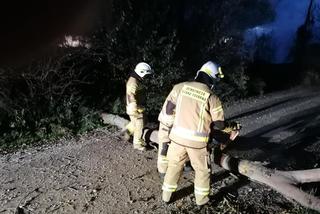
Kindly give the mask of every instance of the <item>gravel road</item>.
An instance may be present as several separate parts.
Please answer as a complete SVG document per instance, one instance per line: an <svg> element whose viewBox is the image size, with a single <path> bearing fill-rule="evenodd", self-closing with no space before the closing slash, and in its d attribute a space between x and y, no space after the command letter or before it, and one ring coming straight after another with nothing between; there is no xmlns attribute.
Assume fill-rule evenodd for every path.
<svg viewBox="0 0 320 214"><path fill-rule="evenodd" d="M233 175L217 167L212 178L212 199L207 207L198 211L195 205L193 193L193 172L186 173L182 176L178 192L179 197L173 203L166 205L161 202L161 183L156 168L156 150L152 149L145 152L139 152L132 149L132 145L120 139L117 132L109 128L104 128L70 139L62 139L57 142L42 146L29 148L12 153L0 155L0 213L134 213L278 213L296 209L294 205L277 193L267 187ZM295 88L290 90L253 98L225 107L226 118L240 121L243 126L239 140L227 151L232 155L242 158L269 162L270 166L287 170L292 169L303 169L320 167L320 90L316 88L310 89Z"/></svg>

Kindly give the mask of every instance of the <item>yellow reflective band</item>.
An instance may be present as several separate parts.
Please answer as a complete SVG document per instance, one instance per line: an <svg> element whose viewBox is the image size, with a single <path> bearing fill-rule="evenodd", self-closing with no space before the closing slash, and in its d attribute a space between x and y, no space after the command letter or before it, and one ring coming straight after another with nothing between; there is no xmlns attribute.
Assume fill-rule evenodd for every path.
<svg viewBox="0 0 320 214"><path fill-rule="evenodd" d="M138 113L143 113L144 111L144 109L143 108L139 108L137 109Z"/></svg>
<svg viewBox="0 0 320 214"><path fill-rule="evenodd" d="M162 190L164 191L171 192L175 192L177 188L177 185L171 185L164 183L163 182Z"/></svg>
<svg viewBox="0 0 320 214"><path fill-rule="evenodd" d="M208 186L207 188L197 187L195 186L194 188L200 191L209 191L210 189Z"/></svg>
<svg viewBox="0 0 320 214"><path fill-rule="evenodd" d="M133 144L138 145L143 145L144 144L144 140L140 139L136 139L138 140L134 140Z"/></svg>
<svg viewBox="0 0 320 214"><path fill-rule="evenodd" d="M135 94L136 90L137 92L137 87L133 85L129 85L128 88L128 92L134 94Z"/></svg>
<svg viewBox="0 0 320 214"><path fill-rule="evenodd" d="M209 138L208 135L202 136L197 135L196 132L191 131L183 128L181 127L174 127L171 132L180 137L186 139L198 142L208 142Z"/></svg>
<svg viewBox="0 0 320 214"><path fill-rule="evenodd" d="M223 111L223 110L222 106L219 106L219 107L212 109L212 113L217 113Z"/></svg>
<svg viewBox="0 0 320 214"><path fill-rule="evenodd" d="M194 193L195 191L195 194L206 196L209 195L209 191L200 191L195 189Z"/></svg>
<svg viewBox="0 0 320 214"><path fill-rule="evenodd" d="M210 76L212 76L211 71L209 68L206 67L201 70L202 71L206 73Z"/></svg>
<svg viewBox="0 0 320 214"><path fill-rule="evenodd" d="M194 190L195 194L202 195L206 196L209 195L210 189L208 188L204 188L194 187Z"/></svg>
<svg viewBox="0 0 320 214"><path fill-rule="evenodd" d="M168 160L166 156L160 156L158 160L159 163L168 163Z"/></svg>
<svg viewBox="0 0 320 214"><path fill-rule="evenodd" d="M184 86L183 87L181 93L182 95L198 101L205 103L210 95L210 94L206 92L190 86L186 85Z"/></svg>
<svg viewBox="0 0 320 214"><path fill-rule="evenodd" d="M157 162L161 163L165 163L164 164L168 163L168 160L161 160Z"/></svg>

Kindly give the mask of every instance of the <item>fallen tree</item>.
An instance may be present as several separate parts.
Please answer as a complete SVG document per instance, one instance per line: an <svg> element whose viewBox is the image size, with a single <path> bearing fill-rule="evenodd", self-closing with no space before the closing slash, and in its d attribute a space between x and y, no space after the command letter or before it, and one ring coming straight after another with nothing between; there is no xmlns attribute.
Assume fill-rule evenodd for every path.
<svg viewBox="0 0 320 214"><path fill-rule="evenodd" d="M302 191L298 186L299 184L315 182L320 182L320 168L306 170L290 171L284 171L267 168L260 162L238 159L233 157L218 150L216 150L214 156L214 162L227 170L238 173L247 177L252 180L266 185L277 191L290 200L290 198L307 208L315 210L320 212L320 199L311 194ZM116 126L120 129L125 129L125 126L129 121L116 115L102 113L102 118L104 123ZM143 136L147 142L151 142L158 143L158 139L157 136L158 130L150 129L145 129Z"/></svg>

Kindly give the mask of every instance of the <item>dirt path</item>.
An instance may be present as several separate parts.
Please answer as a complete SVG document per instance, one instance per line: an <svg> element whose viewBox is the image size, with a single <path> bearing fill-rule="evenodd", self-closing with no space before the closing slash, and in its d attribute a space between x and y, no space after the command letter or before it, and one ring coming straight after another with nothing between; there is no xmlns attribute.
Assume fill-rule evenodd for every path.
<svg viewBox="0 0 320 214"><path fill-rule="evenodd" d="M212 179L212 199L208 207L199 211L195 208L192 183L193 173L184 174L180 183L179 192L180 197L174 202L169 205L165 205L160 201L161 189L161 183L156 170L156 150L150 150L144 153L133 150L131 145L121 141L115 132L105 129L101 129L92 133L81 136L77 139L62 140L54 145L32 148L10 154L0 155L0 213L14 213L18 211L22 213L205 213L209 212L232 213L277 213L287 210L292 210L293 206L281 196L270 189L263 186L232 175L216 167ZM228 151L233 155L253 160L268 161L274 167L286 169L296 169L320 167L320 98L318 89L307 90L295 89L243 101L239 104L226 107L226 116L235 120L239 120L243 125L242 135L238 142Z"/></svg>

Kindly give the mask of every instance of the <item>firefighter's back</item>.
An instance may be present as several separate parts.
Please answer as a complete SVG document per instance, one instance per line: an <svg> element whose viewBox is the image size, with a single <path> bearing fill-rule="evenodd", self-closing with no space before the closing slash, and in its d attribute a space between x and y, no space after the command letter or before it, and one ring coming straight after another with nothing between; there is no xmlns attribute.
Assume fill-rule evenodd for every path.
<svg viewBox="0 0 320 214"><path fill-rule="evenodd" d="M178 84L173 90L177 90L178 95L176 105L175 119L170 135L170 139L175 142L188 147L195 148L204 148L209 138L211 119L209 108L209 97L212 95L212 91L205 84L198 82L193 81L191 82L186 82Z"/></svg>

